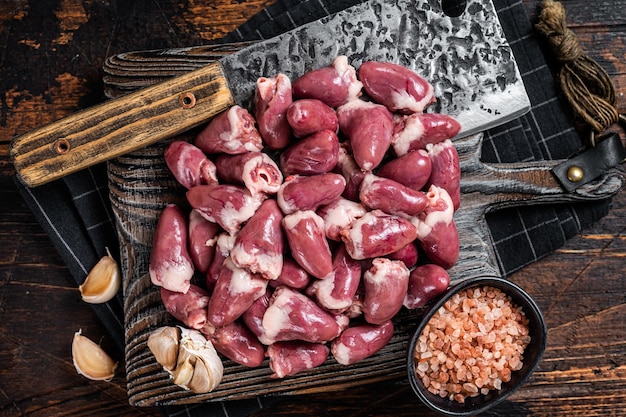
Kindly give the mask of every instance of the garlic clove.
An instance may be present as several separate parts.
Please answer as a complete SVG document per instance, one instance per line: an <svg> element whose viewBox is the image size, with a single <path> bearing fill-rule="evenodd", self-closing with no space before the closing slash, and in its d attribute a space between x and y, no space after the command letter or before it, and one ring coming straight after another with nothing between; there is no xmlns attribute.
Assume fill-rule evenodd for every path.
<svg viewBox="0 0 626 417"><path fill-rule="evenodd" d="M121 275L119 267L107 248L107 255L103 256L95 266L91 269L84 282L79 288L83 301L94 304L104 303L112 299L117 293L121 284Z"/></svg>
<svg viewBox="0 0 626 417"><path fill-rule="evenodd" d="M100 346L88 338L82 335L82 330L78 330L74 335L72 346L72 355L73 363L78 373L92 380L100 380L109 381L114 377L117 364Z"/></svg>
<svg viewBox="0 0 626 417"><path fill-rule="evenodd" d="M218 386L222 379L223 375L223 368L222 363L214 349L215 355L214 359L212 354L208 355L206 353L199 357L195 364L193 378L187 385L189 389L195 393L205 393L213 391ZM211 356L210 360L207 356Z"/></svg>
<svg viewBox="0 0 626 417"><path fill-rule="evenodd" d="M188 385L191 381L193 377L194 371L194 366L190 362L190 357L187 357L185 361L181 363L179 363L173 374L174 383L188 390Z"/></svg>
<svg viewBox="0 0 626 417"><path fill-rule="evenodd" d="M163 366L164 369L169 372L173 371L176 367L178 356L180 335L181 333L179 327L168 326L164 326L153 331L150 335L147 342L148 347L155 357L158 363Z"/></svg>

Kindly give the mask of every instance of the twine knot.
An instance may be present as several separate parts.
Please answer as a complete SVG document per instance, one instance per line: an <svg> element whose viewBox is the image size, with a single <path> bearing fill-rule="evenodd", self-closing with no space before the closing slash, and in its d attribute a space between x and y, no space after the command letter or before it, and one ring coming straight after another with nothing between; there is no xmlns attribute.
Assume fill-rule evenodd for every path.
<svg viewBox="0 0 626 417"><path fill-rule="evenodd" d="M617 104L615 89L606 71L583 51L574 33L567 28L565 10L561 3L553 0L543 0L542 8L536 28L548 39L550 46L557 58L562 64L559 74L559 79L562 90L575 113L585 121L595 132L600 133L619 120L619 115L616 108Z"/></svg>
<svg viewBox="0 0 626 417"><path fill-rule="evenodd" d="M552 0L545 0L542 4L543 9L540 14L539 21L536 26L548 39L550 47L555 54L557 59L562 62L569 62L580 58L584 53L574 32L569 29L566 24L565 11L561 3L556 2Z"/></svg>

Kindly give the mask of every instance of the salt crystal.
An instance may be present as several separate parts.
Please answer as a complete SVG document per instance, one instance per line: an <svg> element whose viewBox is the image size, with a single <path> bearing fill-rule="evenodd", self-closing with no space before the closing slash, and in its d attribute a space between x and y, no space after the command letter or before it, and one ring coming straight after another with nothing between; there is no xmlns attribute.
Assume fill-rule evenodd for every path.
<svg viewBox="0 0 626 417"><path fill-rule="evenodd" d="M502 372L501 373L501 378L500 378L503 382L507 382L510 381L511 377L511 370L508 368L503 368Z"/></svg>
<svg viewBox="0 0 626 417"><path fill-rule="evenodd" d="M478 323L478 327L480 331L480 332L485 333L489 332L486 329L486 328L485 324L481 323Z"/></svg>
<svg viewBox="0 0 626 417"><path fill-rule="evenodd" d="M493 385L496 390L500 390L502 387L502 381L500 379L496 379L493 381Z"/></svg>
<svg viewBox="0 0 626 417"><path fill-rule="evenodd" d="M457 371L457 375L456 373L457 380L461 381L465 380L467 374L467 370L465 366L463 364Z"/></svg>
<svg viewBox="0 0 626 417"><path fill-rule="evenodd" d="M439 377L439 378L442 383L446 383L448 382L450 378L450 374L447 372L440 372Z"/></svg>
<svg viewBox="0 0 626 417"><path fill-rule="evenodd" d="M466 391L470 393L474 393L478 392L478 390L475 384L471 383L465 383L464 382L463 387Z"/></svg>

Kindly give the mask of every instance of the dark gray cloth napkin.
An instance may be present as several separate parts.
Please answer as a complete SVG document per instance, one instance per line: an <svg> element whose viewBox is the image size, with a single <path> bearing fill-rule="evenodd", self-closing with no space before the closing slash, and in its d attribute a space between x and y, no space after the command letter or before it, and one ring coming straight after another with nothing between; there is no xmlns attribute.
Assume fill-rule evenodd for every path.
<svg viewBox="0 0 626 417"><path fill-rule="evenodd" d="M521 0L499 0L494 2L500 19L517 61L532 104L532 111L518 119L485 133L481 159L485 162L523 162L541 160L565 159L580 149L581 141L573 126L573 117L567 105L562 102L554 80L553 72L547 63ZM110 207L106 166L103 164L35 189L27 189L17 180L20 192L59 252L77 283L83 282L89 270L105 252L105 246L116 254L118 246L114 219ZM610 200L587 203L540 205L506 209L489 214L487 219L494 243L501 273L506 276L552 252L589 225L607 214ZM341 10L361 1L355 0L279 0L224 38L224 42L264 39ZM164 415L173 416L245 416L271 402L271 398L262 397L248 400L212 403L187 406L169 406L163 408ZM120 358L124 348L123 304L121 295L105 305L95 305L96 312L118 347Z"/></svg>

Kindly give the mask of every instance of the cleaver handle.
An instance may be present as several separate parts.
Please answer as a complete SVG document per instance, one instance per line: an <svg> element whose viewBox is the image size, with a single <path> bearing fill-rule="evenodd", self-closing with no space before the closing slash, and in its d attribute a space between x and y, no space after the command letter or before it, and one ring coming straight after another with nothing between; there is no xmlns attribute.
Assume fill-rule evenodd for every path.
<svg viewBox="0 0 626 417"><path fill-rule="evenodd" d="M164 81L146 88L83 110L15 138L11 142L10 154L19 177L26 186L33 187L41 185L94 165L147 146L205 123L212 117L235 104L222 65L216 61L196 70Z"/></svg>

